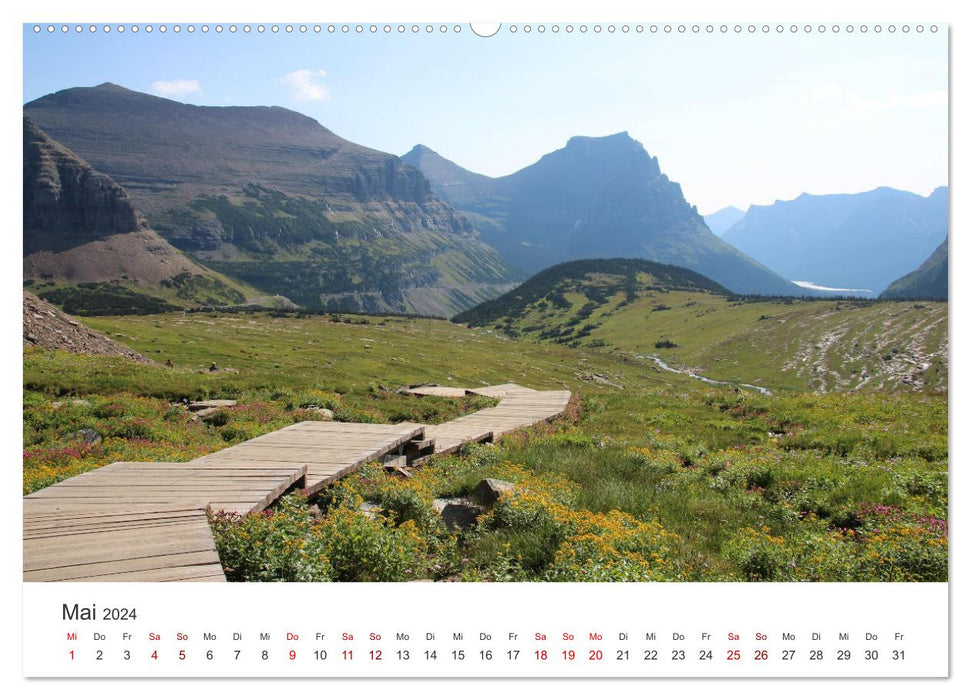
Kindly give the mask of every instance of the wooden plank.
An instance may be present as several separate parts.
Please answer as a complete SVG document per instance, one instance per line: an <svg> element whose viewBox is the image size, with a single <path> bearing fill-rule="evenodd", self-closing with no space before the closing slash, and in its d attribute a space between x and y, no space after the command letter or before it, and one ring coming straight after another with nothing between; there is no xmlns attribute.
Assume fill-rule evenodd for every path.
<svg viewBox="0 0 971 700"><path fill-rule="evenodd" d="M215 548L208 550L179 554L166 555L55 567L31 571L31 580L53 580L70 581L87 579L91 580L117 577L125 574L142 573L141 579L133 577L125 580L160 580L157 578L145 579L146 572L152 572L154 577L163 576L162 580L167 580L162 573L169 568L182 577L186 577L194 573L198 575L212 575L217 573L212 567L218 567L218 573L223 574Z"/></svg>
<svg viewBox="0 0 971 700"><path fill-rule="evenodd" d="M69 580L76 582L96 581L153 582L227 582L220 563L204 565L172 567L82 577Z"/></svg>
<svg viewBox="0 0 971 700"><path fill-rule="evenodd" d="M424 386L405 389L401 389L401 393L410 394L416 396L460 397L466 396L469 391L463 388L440 386Z"/></svg>
<svg viewBox="0 0 971 700"><path fill-rule="evenodd" d="M501 399L498 405L435 427L403 422L396 425L357 424L310 421L298 423L188 462L150 463L118 462L71 478L23 498L24 546L24 580L212 581L224 580L205 510L250 513L264 508L300 481L313 494L367 463L384 460L389 465L425 457L428 452L450 452L470 442L479 442L562 414L570 398L569 391L540 392L513 384L503 384L468 391ZM464 396L467 390L441 387L440 391Z"/></svg>

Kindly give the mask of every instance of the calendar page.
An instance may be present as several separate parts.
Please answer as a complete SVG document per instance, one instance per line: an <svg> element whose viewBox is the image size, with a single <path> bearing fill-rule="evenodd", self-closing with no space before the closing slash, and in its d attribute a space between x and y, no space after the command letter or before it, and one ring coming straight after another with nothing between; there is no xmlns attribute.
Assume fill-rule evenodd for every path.
<svg viewBox="0 0 971 700"><path fill-rule="evenodd" d="M723 8L717 15L651 18L646 8L567 22L561 17L428 16L399 8L376 20L318 8L249 23L238 10L189 21L40 15L17 26L22 52L22 387L22 502L23 669L25 679L320 679L945 679L949 677L949 137L951 24L934 12L806 19Z"/></svg>

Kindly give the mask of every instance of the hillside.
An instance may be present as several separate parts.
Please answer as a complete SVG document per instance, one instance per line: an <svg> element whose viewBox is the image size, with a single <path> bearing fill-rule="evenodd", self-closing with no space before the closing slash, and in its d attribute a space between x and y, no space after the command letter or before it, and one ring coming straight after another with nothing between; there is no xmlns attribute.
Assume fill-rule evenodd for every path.
<svg viewBox="0 0 971 700"><path fill-rule="evenodd" d="M41 347L53 350L62 350L77 354L121 357L140 363L152 364L146 357L115 341L102 334L92 330L51 304L24 290L23 295L23 346L28 347Z"/></svg>
<svg viewBox="0 0 971 700"><path fill-rule="evenodd" d="M426 178L395 156L349 143L306 116L278 107L208 107L189 105L105 84L92 88L72 88L29 102L23 112L53 137L123 186L151 225L165 239L209 267L243 281L267 294L281 294L304 306L448 315L504 291L518 278L493 249L482 243L468 221L432 194Z"/></svg>
<svg viewBox="0 0 971 700"><path fill-rule="evenodd" d="M918 269L894 281L879 295L883 299L899 298L948 300L948 238L943 242Z"/></svg>
<svg viewBox="0 0 971 700"><path fill-rule="evenodd" d="M572 307L565 294L582 294L596 305L605 303L608 298L623 293L624 302L631 303L641 294L664 290L694 291L725 295L730 293L713 281L688 269L639 259L618 259L575 260L557 265L538 273L510 292L455 316L451 321L475 327L495 324L504 318L507 322L520 318L534 309L567 309Z"/></svg>
<svg viewBox="0 0 971 700"><path fill-rule="evenodd" d="M502 178L489 178L469 172L424 147L417 147L404 158L422 169L437 194L468 216L486 242L495 247L511 264L530 274L568 260L606 257L642 258L686 267L707 276L736 293L803 295L808 294L711 234L697 210L684 199L680 186L662 173L657 160L625 132L605 137L573 137L564 148L543 156L538 162Z"/></svg>
<svg viewBox="0 0 971 700"><path fill-rule="evenodd" d="M867 294L874 296L896 279L913 270L925 260L947 234L948 189L940 187L926 198L912 193L883 187L869 192L822 196L803 194L791 201L778 201L770 206L751 206L745 216L724 234L724 240L787 278L840 289L868 290Z"/></svg>
<svg viewBox="0 0 971 700"><path fill-rule="evenodd" d="M488 327L509 337L611 351L642 358L657 357L673 368L718 380L762 386L772 391L787 390L837 391L946 390L948 366L948 318L946 304L923 303L734 298L709 280L679 268L624 260L591 260L557 266L537 275L506 295L456 316L453 321Z"/></svg>
<svg viewBox="0 0 971 700"><path fill-rule="evenodd" d="M23 120L23 272L26 285L60 304L67 302L72 312L123 312L127 309L164 310L189 305L238 303L244 301L246 289L195 263L151 230L125 189L49 137L28 118Z"/></svg>

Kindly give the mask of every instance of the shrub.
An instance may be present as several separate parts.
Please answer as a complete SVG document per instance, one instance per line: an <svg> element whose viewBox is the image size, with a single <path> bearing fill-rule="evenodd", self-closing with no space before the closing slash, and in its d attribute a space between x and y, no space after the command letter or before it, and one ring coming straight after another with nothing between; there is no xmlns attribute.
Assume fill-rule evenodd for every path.
<svg viewBox="0 0 971 700"><path fill-rule="evenodd" d="M334 579L324 542L315 536L311 528L312 520L304 498L297 496L289 496L280 500L278 509L248 516L220 513L210 513L210 523L222 564L230 581L326 581Z"/></svg>

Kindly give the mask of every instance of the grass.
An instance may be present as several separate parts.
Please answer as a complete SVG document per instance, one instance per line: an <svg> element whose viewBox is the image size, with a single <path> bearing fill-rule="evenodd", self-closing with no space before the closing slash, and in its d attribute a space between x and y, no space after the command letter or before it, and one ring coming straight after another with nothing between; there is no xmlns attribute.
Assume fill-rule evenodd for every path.
<svg viewBox="0 0 971 700"><path fill-rule="evenodd" d="M511 301L468 311L456 319L493 329L510 337L639 355L655 355L675 366L687 367L714 379L755 384L777 391L889 391L901 389L944 390L947 385L948 304L937 302L801 299L745 299L664 285L646 273L638 274L636 284L623 274L590 273L557 282L555 286L507 295Z"/></svg>
<svg viewBox="0 0 971 700"><path fill-rule="evenodd" d="M314 407L331 408L340 419L439 422L482 407L482 400L408 397L391 391L401 385L426 381L465 387L512 381L537 388L570 388L576 396L565 419L506 437L499 445L470 448L457 456L437 458L405 480L371 466L343 480L314 504L294 493L268 513L243 519L214 515L213 527L228 576L242 580L947 580L947 393L902 391L817 394L783 390L771 396L708 386L682 376L657 371L626 353L511 340L493 332L425 319L356 317L353 323L258 314L165 315L90 319L92 326L173 368L32 349L24 356L24 492L111 461L186 460L299 420L315 418ZM498 478L517 484L468 531L447 530L432 505L435 498L468 496L482 478ZM239 405L196 422L178 402L203 397L237 398ZM92 427L103 440L86 445L76 431ZM378 512L362 511L365 500Z"/></svg>

